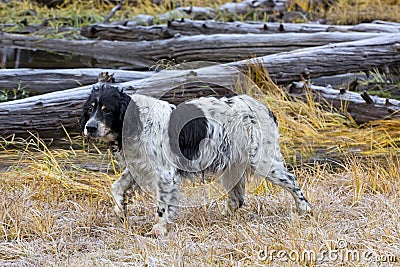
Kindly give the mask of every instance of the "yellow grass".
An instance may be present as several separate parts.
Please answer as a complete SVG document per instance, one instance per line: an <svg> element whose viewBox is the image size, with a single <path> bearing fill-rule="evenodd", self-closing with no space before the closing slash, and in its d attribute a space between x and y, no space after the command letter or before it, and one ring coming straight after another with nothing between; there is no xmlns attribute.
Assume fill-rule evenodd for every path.
<svg viewBox="0 0 400 267"><path fill-rule="evenodd" d="M400 199L400 121L381 121L359 127L343 116L311 100L304 102L294 99L289 100L284 92L272 83L262 68L254 68L250 74L261 88L262 93L253 94L272 109L278 118L281 134L281 147L289 167L296 174L307 197L313 205L313 216L301 217L294 212L294 204L290 195L279 188L266 183L248 186L259 188L246 196L244 206L234 217L226 217L221 214L224 199L218 199L202 206L181 208L176 223L167 237L159 239L146 238L142 235L150 230L154 219L154 200L145 194L135 193L128 207L129 217L127 224L121 223L113 213L109 187L119 174L109 151L85 145L85 149L50 149L40 139L1 141L0 163L12 166L2 170L0 181L0 265L27 266L144 266L262 266L267 263L273 266L339 266L370 266L369 260L378 266L381 261L400 261L399 209ZM100 172L88 170L88 166L105 168ZM186 193L194 191L190 183L183 188Z"/></svg>
<svg viewBox="0 0 400 267"><path fill-rule="evenodd" d="M47 35L60 38L72 35L73 37L79 38L75 31L62 32L57 34L58 30L63 26L69 26L77 28L94 23L103 21L115 5L106 0L102 1L98 0L77 0L65 1L67 4L54 8L49 8L45 6L39 5L33 1L21 0L19 1L0 1L0 24L16 24L20 25L12 28L4 28L4 30L13 30L24 27L20 22L25 20L29 25L36 24L40 24L45 20L49 19L47 24L56 31L43 30L35 34ZM288 2L289 10L293 10L295 3L311 14L311 18L326 18L329 23L336 24L354 24L376 20L400 21L400 0L340 0L336 1L326 9L322 8L322 1L292 0ZM183 0L171 1L164 1L164 5L152 5L150 0L138 0L136 5L125 1L120 10L116 12L110 21L121 21L130 19L139 14L147 14L155 16L155 21L158 21L158 16L171 10L171 2L185 6L202 6L217 7L223 4L232 1L228 0L219 0L215 1L205 0L196 0L188 2ZM247 17L253 17L248 14L233 17L238 20L243 20ZM222 20L227 19L233 19L225 14L221 14L217 17Z"/></svg>
<svg viewBox="0 0 400 267"><path fill-rule="evenodd" d="M64 24L71 26L78 27L84 26L93 23L103 21L105 17L109 14L115 5L109 1L85 0L76 0L68 1L62 6L51 8L35 3L35 1L22 0L20 1L5 1L9 3L0 2L0 22L5 24L18 23L24 19L27 19L28 24L41 24L44 19L54 19L48 22L53 27L59 27ZM150 0L138 0L135 5L125 0L121 8L116 12L110 21L120 21L128 19L140 14L145 14L157 16L171 10L170 2L160 5L153 5ZM229 0L218 0L216 1L202 0L191 1L191 5L215 7L224 3L229 2ZM186 7L185 1L178 1L174 2Z"/></svg>
<svg viewBox="0 0 400 267"><path fill-rule="evenodd" d="M369 22L375 20L398 21L400 20L400 0L380 0L376 1L368 0L338 0L338 2L330 8L327 14L327 19L332 21L336 24L356 24L364 22Z"/></svg>

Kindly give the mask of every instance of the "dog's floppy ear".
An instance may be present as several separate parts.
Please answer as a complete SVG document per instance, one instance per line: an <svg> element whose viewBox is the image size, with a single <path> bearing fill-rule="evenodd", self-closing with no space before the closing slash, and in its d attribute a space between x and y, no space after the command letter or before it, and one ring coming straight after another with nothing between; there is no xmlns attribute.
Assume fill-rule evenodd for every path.
<svg viewBox="0 0 400 267"><path fill-rule="evenodd" d="M122 123L123 122L125 114L126 111L131 100L131 97L123 92L123 89L120 89L119 109L119 119Z"/></svg>
<svg viewBox="0 0 400 267"><path fill-rule="evenodd" d="M117 144L120 151L122 148L122 131L125 115L131 100L131 97L128 95L124 93L122 89L119 89L118 109L118 113L117 113L119 124L118 122L119 128L119 132L117 140Z"/></svg>
<svg viewBox="0 0 400 267"><path fill-rule="evenodd" d="M88 120L89 120L88 107L90 104L90 99L87 99L85 103L84 102L83 111L79 121L79 128L80 134L83 134L84 128Z"/></svg>

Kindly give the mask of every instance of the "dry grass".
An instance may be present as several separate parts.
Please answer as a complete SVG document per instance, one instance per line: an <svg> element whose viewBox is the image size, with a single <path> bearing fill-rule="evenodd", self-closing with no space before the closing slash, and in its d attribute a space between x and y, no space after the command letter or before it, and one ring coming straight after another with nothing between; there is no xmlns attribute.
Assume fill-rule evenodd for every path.
<svg viewBox="0 0 400 267"><path fill-rule="evenodd" d="M0 24L18 24L13 27L2 27L4 31L20 30L24 28L22 21L30 25L43 23L45 19L52 30L46 28L34 34L44 35L50 37L63 38L79 38L78 33L74 30L59 30L64 26L79 28L94 23L103 21L115 5L111 1L103 0L77 0L65 1L69 3L55 8L49 8L45 6L39 5L33 1L23 0L18 1L0 1ZM399 22L400 4L399 0L381 0L377 1L369 0L336 0L332 5L327 8L323 8L322 1L296 0L291 0L288 6L291 11L296 3L311 15L311 19L316 19L325 17L329 23L336 24L355 24L379 19ZM135 5L126 0L121 9L112 17L111 21L122 21L133 17L140 14L146 14L155 16L155 21L158 21L158 16L169 11L174 7L173 2L182 6L200 6L217 7L232 0L196 0L188 2L183 0L171 1L164 1L165 4L159 5L152 4L150 0L138 0ZM235 20L255 19L259 17L248 14L235 16L231 16L221 13L217 17L221 20L237 19Z"/></svg>
<svg viewBox="0 0 400 267"><path fill-rule="evenodd" d="M5 165L11 163L12 167L5 169L0 178L0 266L144 266L260 266L267 263L273 266L305 265L310 266L367 266L380 265L379 261L400 261L400 177L400 121L382 121L359 127L338 113L333 113L310 99L307 103L296 100L288 100L284 92L269 81L262 69L253 69L251 76L255 78L263 93L254 94L272 109L278 117L281 133L281 147L289 166L299 178L301 184L314 209L314 216L302 217L294 212L294 202L289 194L269 184L251 184L258 189L246 195L244 207L234 217L224 217L220 211L224 200L218 199L202 206L182 208L175 224L167 237L159 239L146 238L142 235L150 230L154 219L154 202L148 195L136 193L128 207L130 216L127 223L122 223L114 216L109 190L110 184L119 175L111 154L106 151L101 152L92 146L90 150L58 149L49 149L38 139L10 141L16 148L2 140L0 160ZM100 172L87 170L95 166L107 168ZM183 191L194 191L188 184ZM367 260L379 260L370 264ZM318 259L313 259L313 251Z"/></svg>
<svg viewBox="0 0 400 267"><path fill-rule="evenodd" d="M58 7L51 8L35 3L35 1L22 0L18 1L6 1L6 3L0 2L0 23L8 24L19 23L25 18L29 24L41 24L44 19L51 19L49 22L51 26L56 28L65 25L76 27L81 27L91 23L103 21L106 16L110 13L115 4L110 1L88 0L72 0L65 4ZM152 15L156 16L162 14L171 10L171 5L169 1L165 1L165 4L159 5L152 4L150 0L138 0L136 4L133 4L128 1L124 1L121 9L114 14L111 21L120 21L131 18L137 15L142 14ZM218 0L216 1L202 0L191 1L191 5L216 7L224 3L229 2L229 0ZM184 1L175 1L173 2L182 6L187 6Z"/></svg>
<svg viewBox="0 0 400 267"><path fill-rule="evenodd" d="M338 2L332 6L327 14L327 19L334 22L336 24L356 24L366 22L370 22L374 20L399 21L400 19L400 0L380 0L376 1L366 0L338 0Z"/></svg>
<svg viewBox="0 0 400 267"><path fill-rule="evenodd" d="M102 22L115 6L115 1L101 0L77 0L65 1L66 4L56 7L51 8L38 4L34 1L26 0L21 0L17 1L0 1L0 24L9 25L4 27L2 25L1 30L15 32L24 31L26 23L29 25L41 25L45 20L48 25L33 34L52 38L58 38L79 39L83 37L79 35L79 29L92 23ZM134 17L140 14L152 15L155 17L154 21L158 22L158 16L171 10L171 6L169 0L162 5L153 5L150 0L138 0L135 5L130 1L124 1L121 9L114 14L110 21L123 21ZM191 1L194 5L215 7L230 0L224 0L210 1L206 0ZM174 2L178 4L185 2L179 0Z"/></svg>
<svg viewBox="0 0 400 267"><path fill-rule="evenodd" d="M351 24L356 24L366 22L370 22L374 20L399 21L400 4L400 0L318 0L314 1L304 0L291 0L289 6L293 11L295 4L311 14L311 18L317 19L323 17L330 23L335 24L342 24L346 25Z"/></svg>

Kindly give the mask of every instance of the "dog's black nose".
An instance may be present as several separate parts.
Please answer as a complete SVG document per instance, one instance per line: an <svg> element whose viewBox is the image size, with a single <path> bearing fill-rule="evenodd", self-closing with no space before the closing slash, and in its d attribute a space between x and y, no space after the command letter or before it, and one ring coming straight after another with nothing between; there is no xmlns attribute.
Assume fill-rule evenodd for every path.
<svg viewBox="0 0 400 267"><path fill-rule="evenodd" d="M97 130L98 127L97 123L95 123L91 122L93 123L89 123L86 125L86 129L89 134L94 134Z"/></svg>

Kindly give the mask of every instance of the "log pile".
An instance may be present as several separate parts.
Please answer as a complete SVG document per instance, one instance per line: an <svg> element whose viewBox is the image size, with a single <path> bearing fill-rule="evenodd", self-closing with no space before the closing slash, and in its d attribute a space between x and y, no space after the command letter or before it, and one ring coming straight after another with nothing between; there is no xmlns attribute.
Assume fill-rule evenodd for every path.
<svg viewBox="0 0 400 267"><path fill-rule="evenodd" d="M36 69L6 69L1 71L0 78L0 90L6 90L12 88L19 88L24 90L30 95L43 94L77 87L96 83L98 78L99 73L104 72L114 73L118 83L147 78L152 76L154 72L145 72L129 71L109 69L87 68L82 69L60 69L56 70Z"/></svg>
<svg viewBox="0 0 400 267"><path fill-rule="evenodd" d="M300 97L311 90L317 99L340 109L345 101L347 109L342 111L350 115L358 124L380 119L399 119L400 102L392 99L388 100L350 91L349 88L334 89L337 84L320 86L298 82L315 80L321 85L327 81L337 81L340 74L355 73L349 84L360 76L359 71L367 72L374 68L389 68L400 65L400 23L378 22L347 26L312 24L223 22L211 20L201 21L184 18L169 21L164 25L141 26L134 23L101 23L90 25L80 30L84 40L47 39L42 37L0 32L0 47L46 51L88 58L94 62L104 62L104 68L110 62L117 62L128 71L106 69L40 70L21 69L0 71L0 90L19 86L31 91L45 94L14 101L0 103L0 135L4 137L9 135L28 136L28 131L39 133L42 138L57 138L65 135L64 129L71 133L75 132L82 105L90 90L90 84L95 83L99 73L103 71L114 72L117 83L130 93L136 90L140 93L160 98L175 104L190 98L213 94L227 94L236 89L234 78L248 72L250 66L256 64L266 69L274 82L283 86L290 85L289 94ZM222 64L200 64L181 70L150 71L165 67L160 61L179 63L183 62L208 61ZM267 1L244 1L255 4Z"/></svg>

